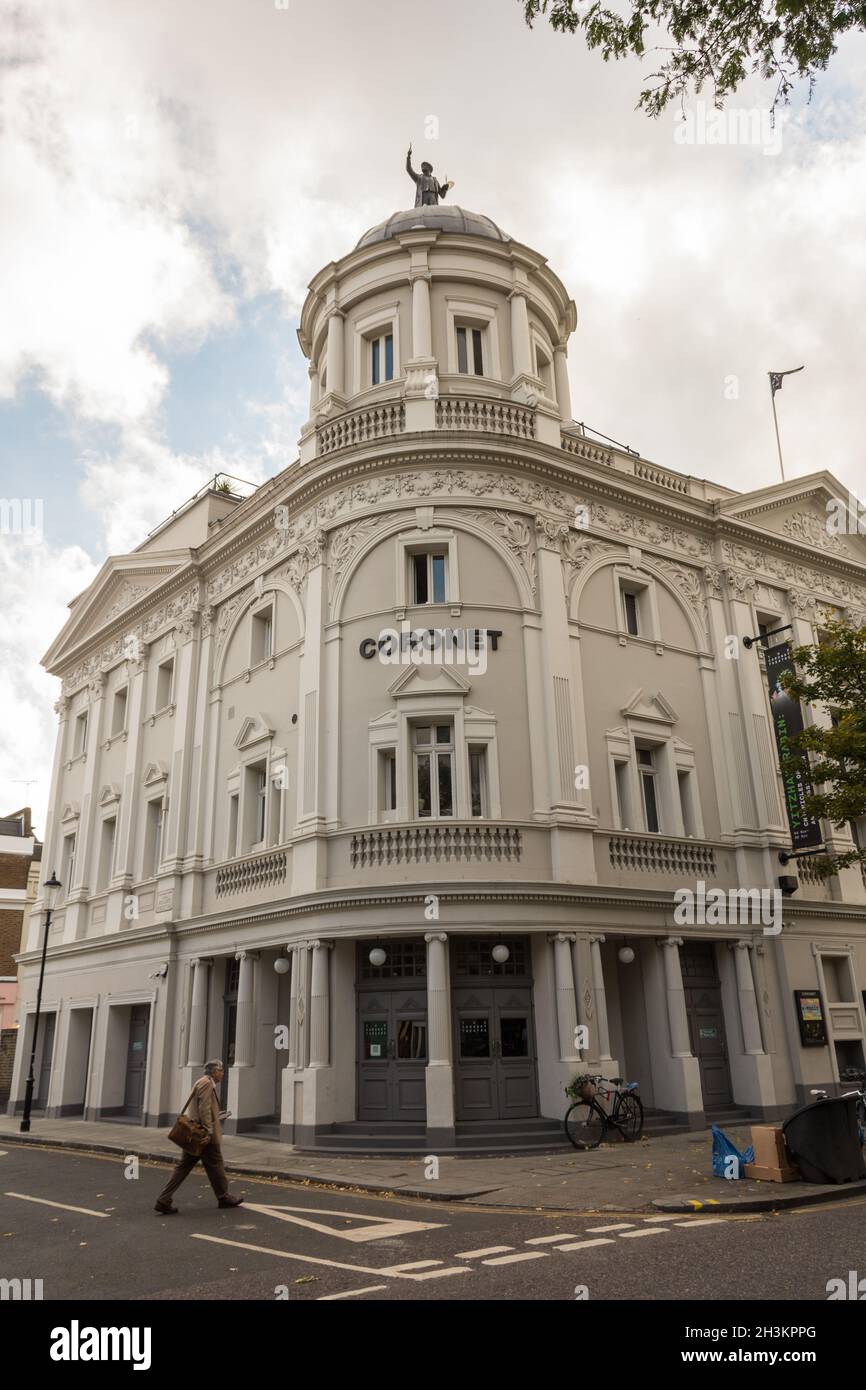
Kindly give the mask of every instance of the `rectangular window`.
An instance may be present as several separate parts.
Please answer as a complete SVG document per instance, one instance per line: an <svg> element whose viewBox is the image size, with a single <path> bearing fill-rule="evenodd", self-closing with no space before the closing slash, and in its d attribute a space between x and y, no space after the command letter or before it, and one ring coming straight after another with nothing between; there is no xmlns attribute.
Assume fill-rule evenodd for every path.
<svg viewBox="0 0 866 1390"><path fill-rule="evenodd" d="M416 814L418 818L442 818L453 816L453 731L450 723L434 726L416 726L414 730L414 755L416 798Z"/></svg>
<svg viewBox="0 0 866 1390"><path fill-rule="evenodd" d="M68 897L72 889L75 864L75 854L76 838L75 834L64 836L62 864L62 874L61 879L64 897Z"/></svg>
<svg viewBox="0 0 866 1390"><path fill-rule="evenodd" d="M379 804L380 814L384 817L392 818L397 808L396 748L380 749L378 756L379 778Z"/></svg>
<svg viewBox="0 0 866 1390"><path fill-rule="evenodd" d="M639 614L637 594L628 590L622 590L626 631L631 635L639 635Z"/></svg>
<svg viewBox="0 0 866 1390"><path fill-rule="evenodd" d="M270 606L253 614L251 636L251 665L255 665L270 658L273 652L273 608Z"/></svg>
<svg viewBox="0 0 866 1390"><path fill-rule="evenodd" d="M457 326L457 341L458 371L462 374L468 374L483 375L482 330L466 326Z"/></svg>
<svg viewBox="0 0 866 1390"><path fill-rule="evenodd" d="M471 815L475 817L486 817L488 812L486 768L487 762L486 747L469 747L469 771Z"/></svg>
<svg viewBox="0 0 866 1390"><path fill-rule="evenodd" d="M174 658L170 658L160 663L157 669L156 701L155 708L158 712L171 704L174 668Z"/></svg>
<svg viewBox="0 0 866 1390"><path fill-rule="evenodd" d="M393 333L388 333L371 340L371 385L377 385L385 381L393 380L394 370Z"/></svg>
<svg viewBox="0 0 866 1390"><path fill-rule="evenodd" d="M423 553L412 555L412 602L416 604L446 603L446 557L444 553Z"/></svg>
<svg viewBox="0 0 866 1390"><path fill-rule="evenodd" d="M638 763L642 789L646 827L647 831L651 833L659 833L660 827L655 781L655 767L653 750L643 748L638 750Z"/></svg>
<svg viewBox="0 0 866 1390"><path fill-rule="evenodd" d="M97 887L97 891L103 891L108 888L113 871L116 827L116 818L112 818L102 821L99 868Z"/></svg>
<svg viewBox="0 0 866 1390"><path fill-rule="evenodd" d="M127 686L115 691L113 700L111 733L114 737L126 731L128 691Z"/></svg>
<svg viewBox="0 0 866 1390"><path fill-rule="evenodd" d="M255 814L254 843L264 843L266 830L267 784L266 771L262 768L256 771L255 798Z"/></svg>
<svg viewBox="0 0 866 1390"><path fill-rule="evenodd" d="M73 756L77 757L85 753L87 740L88 718L88 713L86 710L77 716L74 727L73 752Z"/></svg>
<svg viewBox="0 0 866 1390"><path fill-rule="evenodd" d="M234 858L237 854L238 821L239 813L239 797L236 793L229 797L229 812L227 846L227 858Z"/></svg>
<svg viewBox="0 0 866 1390"><path fill-rule="evenodd" d="M164 807L161 799L157 799L148 802L145 832L145 849L142 878L157 877L162 856L163 823Z"/></svg>

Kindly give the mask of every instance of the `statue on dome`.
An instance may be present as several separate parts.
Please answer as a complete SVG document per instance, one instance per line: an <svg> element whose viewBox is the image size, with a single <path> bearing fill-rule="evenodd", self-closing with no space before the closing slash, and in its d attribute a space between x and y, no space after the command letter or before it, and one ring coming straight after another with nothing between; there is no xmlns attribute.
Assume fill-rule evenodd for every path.
<svg viewBox="0 0 866 1390"><path fill-rule="evenodd" d="M441 198L445 198L449 190L454 187L454 182L446 179L445 183L440 183L433 174L432 165L428 162L422 162L420 175L413 169L411 164L412 148L411 143L407 152L406 168L407 172L416 185L415 206L436 206Z"/></svg>

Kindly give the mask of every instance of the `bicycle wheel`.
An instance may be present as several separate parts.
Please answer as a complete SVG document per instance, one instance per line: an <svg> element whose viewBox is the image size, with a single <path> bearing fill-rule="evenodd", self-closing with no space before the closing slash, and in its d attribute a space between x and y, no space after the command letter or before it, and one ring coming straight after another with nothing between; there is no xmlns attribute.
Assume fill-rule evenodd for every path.
<svg viewBox="0 0 866 1390"><path fill-rule="evenodd" d="M564 1126L567 1137L577 1150L596 1149L601 1142L606 1126L606 1117L594 1101L587 1102L581 1101L571 1105L565 1117Z"/></svg>
<svg viewBox="0 0 866 1390"><path fill-rule="evenodd" d="M634 1142L639 1139L643 1129L644 1119L643 1107L640 1098L633 1093L626 1093L621 1095L619 1105L614 1114L614 1122L621 1132L626 1142Z"/></svg>

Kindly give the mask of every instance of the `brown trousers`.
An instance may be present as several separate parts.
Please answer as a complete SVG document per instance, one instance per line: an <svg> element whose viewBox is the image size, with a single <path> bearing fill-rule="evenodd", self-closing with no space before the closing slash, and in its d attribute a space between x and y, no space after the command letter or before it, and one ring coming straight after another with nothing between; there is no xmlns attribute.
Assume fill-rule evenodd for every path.
<svg viewBox="0 0 866 1390"><path fill-rule="evenodd" d="M201 1155L197 1156L186 1151L175 1167L171 1177L157 1199L161 1203L168 1203L172 1195L185 1180L199 1161L203 1163L215 1195L219 1199L228 1195L228 1182L220 1146L211 1142L204 1149Z"/></svg>

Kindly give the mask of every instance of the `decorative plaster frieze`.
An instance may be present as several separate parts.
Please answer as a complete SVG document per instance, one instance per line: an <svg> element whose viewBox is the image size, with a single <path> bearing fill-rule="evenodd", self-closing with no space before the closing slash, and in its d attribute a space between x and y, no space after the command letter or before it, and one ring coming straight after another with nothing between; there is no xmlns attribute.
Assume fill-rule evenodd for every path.
<svg viewBox="0 0 866 1390"><path fill-rule="evenodd" d="M709 559L711 555L711 544L705 537L677 528L642 515L627 512L593 501L589 506L591 525L600 529L623 534L657 547L684 552L697 558Z"/></svg>
<svg viewBox="0 0 866 1390"><path fill-rule="evenodd" d="M763 552L728 540L722 542L722 553L728 563L748 570L752 573L795 584L801 589L843 601L853 601L857 607L866 607L866 586L829 571L814 570L796 560Z"/></svg>
<svg viewBox="0 0 866 1390"><path fill-rule="evenodd" d="M793 514L786 519L782 527L782 534L793 540L839 554L846 558L854 558L850 548L839 536L828 533L826 520L822 520L814 511L804 511Z"/></svg>
<svg viewBox="0 0 866 1390"><path fill-rule="evenodd" d="M485 528L493 532L517 560L527 577L533 597L537 594L538 565L535 538L532 528L526 518L515 513L495 510L471 510L464 514Z"/></svg>
<svg viewBox="0 0 866 1390"><path fill-rule="evenodd" d="M371 536L391 523L398 514L390 512L367 517L355 522L338 527L329 533L327 567L329 603L329 613L333 616L336 596L345 574L347 567L359 550Z"/></svg>
<svg viewBox="0 0 866 1390"><path fill-rule="evenodd" d="M757 587L757 580L754 575L729 568L725 573L728 584L732 591L743 598L747 592L753 592Z"/></svg>

